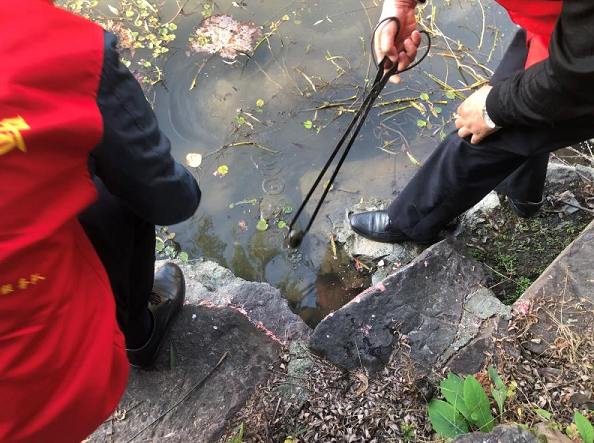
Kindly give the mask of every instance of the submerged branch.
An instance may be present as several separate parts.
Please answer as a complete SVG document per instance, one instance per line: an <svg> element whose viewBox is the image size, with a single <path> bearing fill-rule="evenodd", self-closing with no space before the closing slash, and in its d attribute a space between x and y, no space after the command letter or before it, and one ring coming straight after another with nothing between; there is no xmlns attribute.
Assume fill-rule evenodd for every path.
<svg viewBox="0 0 594 443"><path fill-rule="evenodd" d="M279 151L268 148L256 142L251 142L247 141L245 142L236 142L224 145L214 151L211 152L204 155L203 158L207 158L208 157L216 154L228 148L237 147L248 146L252 146L270 153L277 154L279 153Z"/></svg>

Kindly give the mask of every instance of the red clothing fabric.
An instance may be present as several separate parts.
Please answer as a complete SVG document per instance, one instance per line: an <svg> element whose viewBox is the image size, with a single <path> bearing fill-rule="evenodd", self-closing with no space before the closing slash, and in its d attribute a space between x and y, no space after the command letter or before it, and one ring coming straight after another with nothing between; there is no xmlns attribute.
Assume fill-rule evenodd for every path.
<svg viewBox="0 0 594 443"><path fill-rule="evenodd" d="M561 12L563 4L563 0L495 0L507 10L512 20L527 31L527 42L529 50L528 56L525 67L527 68L540 61L548 57L548 48L553 30Z"/></svg>
<svg viewBox="0 0 594 443"><path fill-rule="evenodd" d="M101 141L103 129L96 99L103 63L103 31L99 26L55 7L45 0L20 0L16 6L13 2L0 2L0 132L0 398L5 406L0 417L0 441L4 443L57 441L65 443L81 441L106 419L118 403L127 383L128 367L123 337L116 322L115 305L108 278L102 264L75 217L97 197L87 169L88 153Z"/></svg>

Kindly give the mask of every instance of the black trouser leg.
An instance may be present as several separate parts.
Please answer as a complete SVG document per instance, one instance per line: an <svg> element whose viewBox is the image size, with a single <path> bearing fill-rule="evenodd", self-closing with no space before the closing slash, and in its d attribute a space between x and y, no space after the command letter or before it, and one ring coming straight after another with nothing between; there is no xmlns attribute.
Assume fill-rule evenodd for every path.
<svg viewBox="0 0 594 443"><path fill-rule="evenodd" d="M497 187L497 191L517 201L524 202L539 202L542 200L549 158L549 153L543 153L529 158Z"/></svg>
<svg viewBox="0 0 594 443"><path fill-rule="evenodd" d="M459 138L456 131L451 132L430 157L388 209L388 213L393 225L404 232L414 240L425 241L434 239L438 233L448 222L474 205L506 178L508 177L528 160L563 147L574 144L594 136L594 127L590 115L559 124L554 127L547 126L533 127L516 127L504 128L483 140L479 145L473 145L469 142L470 137L463 139ZM536 186L541 186L544 181L540 181Z"/></svg>
<svg viewBox="0 0 594 443"><path fill-rule="evenodd" d="M476 145L469 144L470 137L463 139L459 138L456 130L449 134L388 209L388 213L393 226L401 230L415 241L431 241L448 222L474 205L506 178L510 196L521 201L537 201L541 199L546 169L547 153L584 140L594 135L594 128L590 115L560 123L554 127L546 125L535 127L510 127L499 130ZM493 77L492 82L502 81L524 66L526 54L523 32L518 32Z"/></svg>
<svg viewBox="0 0 594 443"><path fill-rule="evenodd" d="M98 200L78 216L79 220L92 243L108 274L116 302L118 323L126 338L127 348L138 348L146 342L151 331L152 320L148 308L148 300L153 286L155 254L155 227L139 218L124 201L110 194L101 180L95 177L94 182L99 194Z"/></svg>

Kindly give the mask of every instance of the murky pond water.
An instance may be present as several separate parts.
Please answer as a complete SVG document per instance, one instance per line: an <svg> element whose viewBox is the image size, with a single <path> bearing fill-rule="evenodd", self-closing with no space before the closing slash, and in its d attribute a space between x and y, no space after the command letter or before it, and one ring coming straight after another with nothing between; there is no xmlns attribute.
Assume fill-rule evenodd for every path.
<svg viewBox="0 0 594 443"><path fill-rule="evenodd" d="M156 62L162 80L153 87L150 94L163 131L172 139L174 156L182 163L189 152L203 155L201 167L193 169L203 191L203 200L196 215L184 223L169 228L190 258L204 257L218 261L239 276L252 281L266 281L281 289L296 312L312 325L347 301L369 283L341 251L333 252L327 215L367 196L391 196L405 185L417 168L411 158L422 162L435 147L441 136L451 128L451 116L461 96L470 94L467 88L490 75L514 30L503 10L492 1L430 0L421 13L423 27L432 30L434 46L424 64L404 75L405 81L401 86L388 85L376 104L312 229L299 250L290 250L282 244L286 229L278 226L289 222L296 209L358 107L375 70L369 55L369 38L380 11L379 0L306 1L262 0L201 2L194 0L167 0L153 6L164 23L174 18L176 39L167 45L170 50ZM210 14L228 14L241 22L253 21L268 37L250 57L241 55L233 62L216 55L190 53L188 41L196 27ZM112 0L93 5L92 17L112 16L146 0ZM139 48L132 60L131 70L146 63ZM261 232L256 226L263 217L269 227ZM304 226L315 201L301 219ZM459 89L457 98L446 89Z"/></svg>

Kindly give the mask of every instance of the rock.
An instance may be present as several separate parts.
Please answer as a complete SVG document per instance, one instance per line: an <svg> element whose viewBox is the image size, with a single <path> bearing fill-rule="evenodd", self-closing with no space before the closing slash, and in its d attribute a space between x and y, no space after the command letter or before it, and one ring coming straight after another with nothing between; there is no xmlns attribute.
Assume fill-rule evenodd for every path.
<svg viewBox="0 0 594 443"><path fill-rule="evenodd" d="M557 162L549 162L547 173L545 189L545 193L559 193L568 189L572 189L579 186L583 186L584 183L590 183L594 182L594 168L582 165L572 166Z"/></svg>
<svg viewBox="0 0 594 443"><path fill-rule="evenodd" d="M504 305L495 295L490 289L482 287L477 290L466 297L464 308L461 319L458 325L458 332L454 342L451 346L452 353L464 347L473 338L478 334L483 321L492 317L499 317L510 321L512 317L512 312L511 307Z"/></svg>
<svg viewBox="0 0 594 443"><path fill-rule="evenodd" d="M572 443L574 441L560 431L552 428L547 425L547 423L540 422L536 424L536 431L539 438L540 436L540 441L545 441L548 443Z"/></svg>
<svg viewBox="0 0 594 443"><path fill-rule="evenodd" d="M248 282L234 276L232 272L211 261L203 260L194 260L185 262L176 261L184 273L186 281L186 301L191 304L198 304L203 301L207 301L219 306L233 305L244 310L253 322L260 322L281 340L306 339L312 330L295 314L291 311L280 291L265 283Z"/></svg>
<svg viewBox="0 0 594 443"><path fill-rule="evenodd" d="M450 441L453 443L540 443L540 440L529 431L518 426L500 425L495 427L491 433L487 434L480 432L476 432L459 436Z"/></svg>
<svg viewBox="0 0 594 443"><path fill-rule="evenodd" d="M561 210L564 213L568 215L579 211L580 202L576 199L574 194L570 191L564 191L558 196L559 202L562 205Z"/></svg>
<svg viewBox="0 0 594 443"><path fill-rule="evenodd" d="M448 354L449 359L445 365L448 370L443 372L451 371L460 375L469 375L474 374L480 371L485 367L485 355L492 355L495 353L494 338L498 336L497 331L506 329L508 325L507 321L499 317L494 317L482 323L477 335L461 348L455 351L448 353L444 353L444 357ZM442 358L444 362L447 360Z"/></svg>
<svg viewBox="0 0 594 443"><path fill-rule="evenodd" d="M462 219L464 225L468 226L475 222L485 213L490 213L501 206L501 202L497 192L493 191L486 195L483 199L472 208L467 211L464 215Z"/></svg>
<svg viewBox="0 0 594 443"><path fill-rule="evenodd" d="M553 262L513 305L514 311L519 315L535 315L522 346L535 354L555 355L558 351L557 340L566 341L564 331L579 335L588 329L594 319L592 313L594 306L594 292L592 288L592 258L594 254L594 222L592 222Z"/></svg>
<svg viewBox="0 0 594 443"><path fill-rule="evenodd" d="M390 274L394 264L404 265L420 254L425 247L410 243L393 244L374 242L358 235L351 229L348 219L349 214L386 209L390 203L392 199L371 198L351 205L340 211L332 213L329 217L332 224L332 230L335 234L335 240L343 245L348 255L374 267L383 259L384 266L375 269L378 274L374 279L374 283Z"/></svg>
<svg viewBox="0 0 594 443"><path fill-rule="evenodd" d="M594 183L594 168L579 164L575 164L576 172L581 175L582 178L590 182L590 183Z"/></svg>
<svg viewBox="0 0 594 443"><path fill-rule="evenodd" d="M388 362L398 330L407 337L412 359L418 363L420 368L431 368L441 356L451 354L450 347L456 343L468 296L475 315L480 319L506 310L493 303L481 311L476 305L480 297L487 297L485 293L476 293L486 283L487 275L482 266L472 258L461 253L447 240L430 247L408 265L361 294L343 308L328 316L316 327L310 341L310 348L343 368L350 370L362 365L373 374Z"/></svg>
<svg viewBox="0 0 594 443"><path fill-rule="evenodd" d="M283 384L277 387L276 391L280 392L282 398L285 404L292 403L298 411L309 398L309 391L306 384L306 379L313 362L309 355L308 343L305 341L295 341L290 344L289 349L290 360L287 365L287 374L291 383Z"/></svg>
<svg viewBox="0 0 594 443"><path fill-rule="evenodd" d="M245 315L230 307L186 306L173 326L170 340L173 345L176 365L170 370L169 351L162 354L155 369L149 371L131 370L128 387L116 411L90 438L90 442L162 441L173 442L214 442L221 436L226 424L246 402L249 395L269 374L269 367L277 358L280 345L252 324Z"/></svg>

